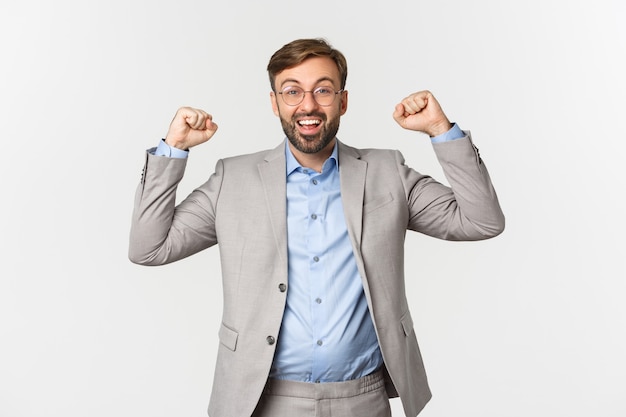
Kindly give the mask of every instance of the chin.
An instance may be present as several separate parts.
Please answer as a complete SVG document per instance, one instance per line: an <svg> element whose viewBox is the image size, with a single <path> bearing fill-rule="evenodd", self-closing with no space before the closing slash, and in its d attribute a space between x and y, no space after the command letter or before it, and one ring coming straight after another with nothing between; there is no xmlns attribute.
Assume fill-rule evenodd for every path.
<svg viewBox="0 0 626 417"><path fill-rule="evenodd" d="M332 139L327 140L323 138L315 137L305 137L299 136L295 138L289 138L290 142L296 149L303 153L312 154L317 153L325 149Z"/></svg>

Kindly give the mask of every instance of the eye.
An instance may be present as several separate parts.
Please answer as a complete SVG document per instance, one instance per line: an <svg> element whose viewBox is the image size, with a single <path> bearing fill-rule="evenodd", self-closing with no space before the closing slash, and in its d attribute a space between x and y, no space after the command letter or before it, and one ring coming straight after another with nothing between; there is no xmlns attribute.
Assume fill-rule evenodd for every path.
<svg viewBox="0 0 626 417"><path fill-rule="evenodd" d="M332 88L328 87L319 87L314 90L314 92L315 94L320 95L329 95L334 94L334 90Z"/></svg>
<svg viewBox="0 0 626 417"><path fill-rule="evenodd" d="M296 87L288 87L284 89L283 89L282 93L283 95L292 96L297 96L301 94L302 94L302 90Z"/></svg>

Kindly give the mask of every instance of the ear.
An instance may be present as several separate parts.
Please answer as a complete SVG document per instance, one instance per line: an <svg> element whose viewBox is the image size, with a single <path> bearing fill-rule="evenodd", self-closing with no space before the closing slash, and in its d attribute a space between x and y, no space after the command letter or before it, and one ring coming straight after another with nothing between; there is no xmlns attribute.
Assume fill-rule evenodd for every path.
<svg viewBox="0 0 626 417"><path fill-rule="evenodd" d="M348 91L342 91L341 95L340 110L340 115L344 115L346 113L348 104Z"/></svg>
<svg viewBox="0 0 626 417"><path fill-rule="evenodd" d="M270 94L272 109L275 115L279 117L279 111L277 102L277 98L276 94L272 91Z"/></svg>

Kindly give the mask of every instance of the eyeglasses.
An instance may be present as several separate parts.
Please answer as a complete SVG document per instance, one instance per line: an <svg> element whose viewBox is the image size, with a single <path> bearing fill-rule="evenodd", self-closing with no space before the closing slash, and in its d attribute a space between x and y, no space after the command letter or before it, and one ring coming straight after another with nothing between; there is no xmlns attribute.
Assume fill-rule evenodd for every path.
<svg viewBox="0 0 626 417"><path fill-rule="evenodd" d="M290 86L277 93L282 96L283 101L290 106L295 106L300 104L304 99L306 93L311 93L315 101L321 106L328 106L332 105L337 95L344 91L343 89L336 91L329 87L319 87L311 91L305 91L301 88L296 86Z"/></svg>

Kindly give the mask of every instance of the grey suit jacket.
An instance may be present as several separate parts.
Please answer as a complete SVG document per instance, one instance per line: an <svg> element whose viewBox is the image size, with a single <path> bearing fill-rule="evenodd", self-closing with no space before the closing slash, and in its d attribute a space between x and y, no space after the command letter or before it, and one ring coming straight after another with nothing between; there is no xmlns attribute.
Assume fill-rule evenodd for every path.
<svg viewBox="0 0 626 417"><path fill-rule="evenodd" d="M176 261L219 243L223 285L223 314L219 337L219 347L209 412L213 417L247 417L251 415L261 395L271 367L288 291L286 209L286 164L283 143L275 149L218 161L214 175L176 207L175 202L176 187L183 176L186 160L147 155L142 179L137 191L131 229L129 257L133 262L146 265L158 265ZM504 229L504 218L486 168L467 132L465 138L433 145L451 188L407 167L400 152L388 150L356 149L339 142L338 152L342 199L349 235L383 356L389 397L400 395L406 416L416 416L431 397L405 294L404 243L406 230L413 230L442 239L455 240L480 240L498 235Z"/></svg>

